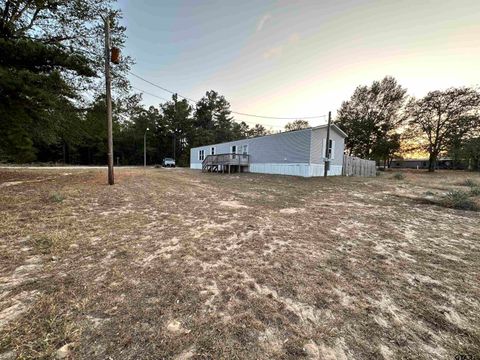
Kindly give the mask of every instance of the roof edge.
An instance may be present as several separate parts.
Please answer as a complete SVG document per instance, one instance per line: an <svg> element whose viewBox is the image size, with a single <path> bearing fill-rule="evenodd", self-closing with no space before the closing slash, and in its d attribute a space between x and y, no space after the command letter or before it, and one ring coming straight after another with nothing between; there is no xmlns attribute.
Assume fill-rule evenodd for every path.
<svg viewBox="0 0 480 360"><path fill-rule="evenodd" d="M342 135L346 138L348 136L339 126L334 123L333 122L330 126L334 128ZM327 124L322 124L324 125L320 125L315 127L310 128L313 130L318 129L325 128L329 125Z"/></svg>

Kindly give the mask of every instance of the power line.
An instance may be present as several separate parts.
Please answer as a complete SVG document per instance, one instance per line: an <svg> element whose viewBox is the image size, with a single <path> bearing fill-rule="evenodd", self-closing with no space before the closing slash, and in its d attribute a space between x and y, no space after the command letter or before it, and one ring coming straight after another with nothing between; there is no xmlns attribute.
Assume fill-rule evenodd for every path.
<svg viewBox="0 0 480 360"><path fill-rule="evenodd" d="M259 115L240 112L231 110L230 112L237 115L253 117L266 119L285 120L311 119L326 118L327 115L310 116L294 117L279 117ZM198 102L193 99L168 89L150 81L138 75L128 71L129 74L164 91L168 92L172 94L176 94L181 97L195 104Z"/></svg>
<svg viewBox="0 0 480 360"><path fill-rule="evenodd" d="M154 94L141 89L134 86L131 87L136 90L141 92L142 93L149 95L156 98L160 99L164 101L170 101L170 100L160 96Z"/></svg>
<svg viewBox="0 0 480 360"><path fill-rule="evenodd" d="M151 96L165 101L170 101L170 100L154 94L146 91L142 89L132 86L132 88L140 92ZM283 127L282 126L274 125L266 125L269 127L281 129L283 129ZM257 125L258 123L253 122L249 121L242 120L242 122L253 125Z"/></svg>
<svg viewBox="0 0 480 360"><path fill-rule="evenodd" d="M128 73L147 83L148 83L164 91L168 92L172 94L176 94L181 97L185 99L194 103L196 103L196 101L192 99L175 92L165 88L152 82L129 71L128 72Z"/></svg>

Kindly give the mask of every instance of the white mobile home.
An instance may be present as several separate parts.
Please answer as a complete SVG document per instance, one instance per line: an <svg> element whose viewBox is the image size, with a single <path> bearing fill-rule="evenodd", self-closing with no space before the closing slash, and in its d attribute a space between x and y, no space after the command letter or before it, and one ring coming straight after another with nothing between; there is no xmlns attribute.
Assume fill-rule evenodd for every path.
<svg viewBox="0 0 480 360"><path fill-rule="evenodd" d="M327 124L317 127L234 141L192 148L190 155L190 168L195 169L209 169L213 171L225 171L226 160L240 171L274 174L291 175L307 177L318 176L323 176L325 163L329 153L330 163L328 175L342 175L345 133L335 125L331 125L328 152L326 143L327 131Z"/></svg>

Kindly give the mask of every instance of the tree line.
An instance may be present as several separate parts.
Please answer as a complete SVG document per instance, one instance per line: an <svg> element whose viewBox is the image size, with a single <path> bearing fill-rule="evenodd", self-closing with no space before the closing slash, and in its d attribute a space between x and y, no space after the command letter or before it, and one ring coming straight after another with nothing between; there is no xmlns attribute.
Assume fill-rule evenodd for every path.
<svg viewBox="0 0 480 360"><path fill-rule="evenodd" d="M148 164L160 164L165 157L175 158L178 164L184 166L189 165L190 148L207 144L224 142L249 137L266 135L269 131L261 125L250 127L244 122L236 123L231 115L230 105L223 96L212 90L207 92L195 105L184 99L180 99L175 93L170 100L155 106L146 107L141 104L141 96L133 95L126 101L114 101L113 109L114 161L120 165L137 165L143 163L144 136L147 144L146 151ZM86 110L84 118L78 122L83 128L80 136L67 144L68 154L60 146L49 148L55 152L49 154L44 160L55 157L66 156L63 160L67 163L84 164L104 164L107 152L106 138L105 103L105 97L101 96L96 99L91 107Z"/></svg>
<svg viewBox="0 0 480 360"><path fill-rule="evenodd" d="M114 8L115 0L84 0L74 1L52 0L0 0L0 136L0 161L21 163L34 162L60 162L72 164L104 164L106 160L106 129L103 72L104 67L103 24L99 14L110 14L112 45L123 49L125 42L125 28L120 25L121 11ZM418 99L408 96L407 91L391 76L367 86L358 86L350 99L343 102L334 121L348 134L345 147L348 154L374 160L387 165L407 150L421 149L429 153L429 169L433 170L438 157L449 156L458 161L463 161L478 169L480 160L480 122L479 118L480 96L478 89L461 87L429 92L425 97ZM147 108L141 104L141 95L133 94L126 76L134 60L124 55L120 64L112 67L113 88L114 158L118 164L127 165L141 164L143 160L143 140L146 135L148 160L150 164L160 163L163 157L174 157L180 165L188 165L191 147L269 134L271 131L260 124L250 127L246 122L235 122L226 98L211 89L199 101L193 103L174 95L167 101ZM285 125L286 132L310 127L307 121L299 119Z"/></svg>
<svg viewBox="0 0 480 360"><path fill-rule="evenodd" d="M104 86L103 82L104 54L103 20L100 15L108 15L111 26L112 45L123 49L125 41L125 28L119 25L122 14L120 10L114 8L115 0L89 0L73 1L51 0L0 0L0 141L0 161L23 163L36 161L43 162L61 162L73 164L104 164L106 157L106 131ZM244 122L236 123L231 115L229 102L215 91L209 91L194 105L173 95L170 101L146 108L141 105L141 95L133 94L126 75L134 61L129 57L123 57L121 63L112 67L114 95L113 112L115 159L119 164L138 164L142 163L143 139L146 130L149 163L159 163L164 156L176 157L181 165L187 164L190 147L213 142L221 142L245 137L265 135L269 131L260 124L250 127Z"/></svg>
<svg viewBox="0 0 480 360"><path fill-rule="evenodd" d="M349 100L343 102L337 114L336 123L347 133L346 150L348 154L368 159L372 159L389 166L392 160L409 151L420 150L429 154L429 171L434 171L437 160L442 156L449 156L456 162L464 162L469 168L478 170L480 166L480 93L478 89L463 87L431 91L422 98L408 97L407 92L393 77L386 76L382 81L374 81L371 86L358 86Z"/></svg>

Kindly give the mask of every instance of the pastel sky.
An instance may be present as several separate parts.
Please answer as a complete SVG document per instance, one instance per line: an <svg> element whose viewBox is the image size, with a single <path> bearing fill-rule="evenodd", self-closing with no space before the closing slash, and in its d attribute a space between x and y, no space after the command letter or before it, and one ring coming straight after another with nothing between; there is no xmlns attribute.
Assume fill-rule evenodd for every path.
<svg viewBox="0 0 480 360"><path fill-rule="evenodd" d="M480 82L480 0L428 0L355 1L315 0L264 0L260 1L220 0L163 1L153 0L119 0L119 6L123 10L128 39L125 52L133 56L136 62L133 72L153 82L195 99L200 98L207 90L214 89L226 97L235 111L280 117L300 117L322 115L331 111L334 116L342 101L348 99L358 85L367 84L391 74L414 96L421 96L432 90L456 86L477 86ZM287 120L258 119L235 115L236 120L262 124L275 130L282 128ZM131 76L132 86L169 99L169 94ZM157 105L161 100L144 93L144 104ZM313 125L324 123L324 119L309 121Z"/></svg>

